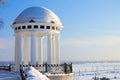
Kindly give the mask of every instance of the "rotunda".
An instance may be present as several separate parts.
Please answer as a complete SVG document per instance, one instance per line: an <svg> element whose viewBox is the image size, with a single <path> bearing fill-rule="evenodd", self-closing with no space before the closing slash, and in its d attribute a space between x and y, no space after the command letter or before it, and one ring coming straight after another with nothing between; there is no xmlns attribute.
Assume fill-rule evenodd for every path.
<svg viewBox="0 0 120 80"><path fill-rule="evenodd" d="M60 53L59 42L60 32L63 27L61 22L58 17L57 17L55 13L54 13L50 10L46 8L42 7L32 7L25 9L14 21L14 22L11 26L13 30L14 28L15 44L15 70L17 70L19 71L21 63L22 64L29 64L29 60L28 54L30 57L30 64L32 65L36 65L38 61L38 64L43 64L43 38L46 37L47 37L47 63L50 64L60 64ZM27 53L31 52L30 53L30 54Z"/></svg>

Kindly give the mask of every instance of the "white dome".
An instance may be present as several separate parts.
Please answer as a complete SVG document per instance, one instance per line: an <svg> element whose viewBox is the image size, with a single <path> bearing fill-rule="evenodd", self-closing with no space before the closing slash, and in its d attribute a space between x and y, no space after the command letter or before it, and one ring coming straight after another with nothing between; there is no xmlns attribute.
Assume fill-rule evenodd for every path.
<svg viewBox="0 0 120 80"><path fill-rule="evenodd" d="M26 9L15 19L14 24L16 24L29 23L31 20L36 22L43 23L53 23L58 25L62 25L59 19L55 14L56 13L54 13L50 10L46 8L40 7L31 7Z"/></svg>

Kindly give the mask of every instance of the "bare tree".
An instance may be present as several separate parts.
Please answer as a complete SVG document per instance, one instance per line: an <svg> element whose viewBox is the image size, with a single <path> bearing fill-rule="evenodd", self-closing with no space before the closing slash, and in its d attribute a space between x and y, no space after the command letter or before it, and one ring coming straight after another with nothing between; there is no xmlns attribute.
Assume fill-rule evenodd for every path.
<svg viewBox="0 0 120 80"><path fill-rule="evenodd" d="M6 3L6 0L0 0L0 5L2 5Z"/></svg>
<svg viewBox="0 0 120 80"><path fill-rule="evenodd" d="M3 19L0 19L0 28L2 28L4 24Z"/></svg>
<svg viewBox="0 0 120 80"><path fill-rule="evenodd" d="M4 22L2 18L0 18L0 28L2 28L4 24ZM0 7L6 3L6 0L0 0Z"/></svg>

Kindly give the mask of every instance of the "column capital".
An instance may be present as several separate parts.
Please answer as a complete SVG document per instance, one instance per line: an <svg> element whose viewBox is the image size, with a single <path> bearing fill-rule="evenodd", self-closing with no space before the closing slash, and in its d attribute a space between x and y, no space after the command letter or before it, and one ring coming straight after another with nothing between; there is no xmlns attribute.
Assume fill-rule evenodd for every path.
<svg viewBox="0 0 120 80"><path fill-rule="evenodd" d="M16 33L15 36L18 37L18 36L25 37L29 37L30 35L30 33L26 32L22 33Z"/></svg>
<svg viewBox="0 0 120 80"><path fill-rule="evenodd" d="M16 37L22 36L22 34L18 33L16 33L15 36Z"/></svg>
<svg viewBox="0 0 120 80"><path fill-rule="evenodd" d="M58 37L61 35L59 34L53 34Z"/></svg>
<svg viewBox="0 0 120 80"><path fill-rule="evenodd" d="M28 32L24 33L21 35L24 37L30 37L30 33Z"/></svg>
<svg viewBox="0 0 120 80"><path fill-rule="evenodd" d="M53 32L49 31L47 34L47 36L53 35Z"/></svg>
<svg viewBox="0 0 120 80"><path fill-rule="evenodd" d="M37 35L33 32L32 31L30 35L32 36L34 36Z"/></svg>
<svg viewBox="0 0 120 80"><path fill-rule="evenodd" d="M60 34L56 34L55 37L55 39L60 39Z"/></svg>
<svg viewBox="0 0 120 80"><path fill-rule="evenodd" d="M47 34L38 32L34 34L38 37L42 37L46 35Z"/></svg>
<svg viewBox="0 0 120 80"><path fill-rule="evenodd" d="M43 38L43 35L36 35L37 38Z"/></svg>

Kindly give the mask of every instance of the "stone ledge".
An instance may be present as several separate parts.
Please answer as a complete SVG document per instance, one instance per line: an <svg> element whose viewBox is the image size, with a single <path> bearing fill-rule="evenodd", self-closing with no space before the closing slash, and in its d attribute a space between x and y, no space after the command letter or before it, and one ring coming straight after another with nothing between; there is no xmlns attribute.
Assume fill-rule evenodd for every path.
<svg viewBox="0 0 120 80"><path fill-rule="evenodd" d="M74 74L72 73L68 74L46 74L47 77L51 80L74 80Z"/></svg>

